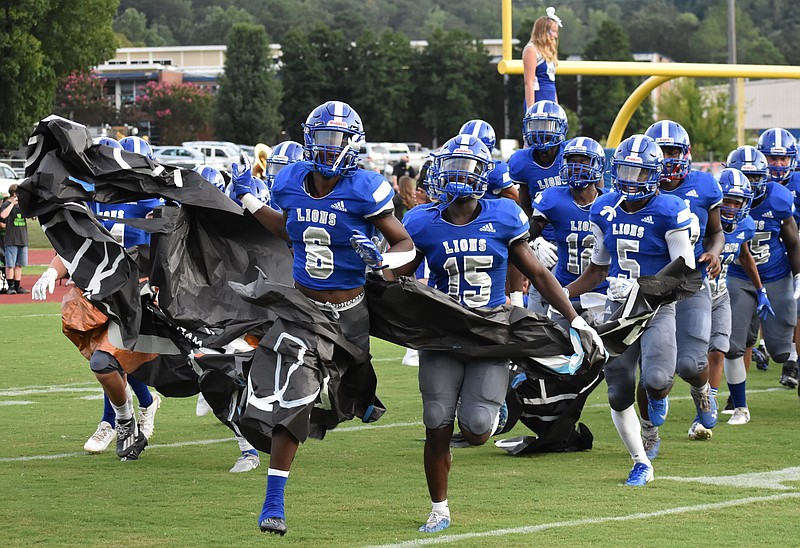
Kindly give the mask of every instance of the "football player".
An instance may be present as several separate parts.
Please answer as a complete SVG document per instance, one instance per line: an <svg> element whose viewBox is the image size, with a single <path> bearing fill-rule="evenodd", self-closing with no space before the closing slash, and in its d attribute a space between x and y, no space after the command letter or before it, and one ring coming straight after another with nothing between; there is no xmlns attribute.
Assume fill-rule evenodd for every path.
<svg viewBox="0 0 800 548"><path fill-rule="evenodd" d="M659 185L661 192L679 197L689 206L691 213L691 226L690 237L695 249L696 265L703 275L704 285L694 296L676 303L677 374L692 386L690 390L696 409L696 416L688 432L690 439L708 439L717 421L718 408L716 399L710 392L707 367L708 344L711 332L711 319L712 301L707 279L716 277L720 271L719 257L723 249L725 240L720 223L719 208L723 195L711 174L691 169L691 145L689 135L681 125L674 121L664 120L652 124L644 133L658 143L664 154L664 168ZM659 402L647 402L644 391L640 386L638 397L643 423L643 434L650 459L657 457L659 444L658 427L666 416L649 417L648 407L659 406Z"/></svg>
<svg viewBox="0 0 800 548"><path fill-rule="evenodd" d="M793 347L792 338L797 320L796 300L800 295L800 251L797 226L793 216L793 198L791 192L779 182L768 182L768 164L763 154L754 147L746 145L731 151L725 165L741 170L749 180L753 189L753 200L749 215L754 219L756 232L750 247L761 280L775 312L774 316L769 315L761 320L763 336L768 351L775 361L781 363L787 362ZM727 283L730 295L732 317L754 320L735 322L732 327L729 350L726 354L726 360L743 361L744 349L754 345L758 330L758 322L755 314L758 303L758 295L755 287L741 266L734 263L729 266ZM791 372L785 371L781 379L786 385Z"/></svg>
<svg viewBox="0 0 800 548"><path fill-rule="evenodd" d="M489 149L473 135L459 135L447 141L436 157L434 185L438 187L439 203L410 210L403 221L416 246L416 258L410 263L394 271L394 275L411 275L424 258L430 267L429 284L456 299L469 308L489 308L504 305L506 271L509 261L513 262L566 319L573 329L590 332L595 345L604 351L598 335L573 309L554 276L539 262L527 244L529 225L527 216L514 201L483 198L491 165ZM423 402L423 419L426 429L424 464L432 509L426 522L418 531L428 533L440 531L450 526L450 512L447 499L448 477L451 466L450 442L456 416L465 440L472 445L484 444L495 429L508 386L508 360L487 358L464 359L445 352L420 350L419 384Z"/></svg>
<svg viewBox="0 0 800 548"><path fill-rule="evenodd" d="M556 278L563 287L577 279L589 264L595 240L589 221L589 210L597 198L606 191L596 186L602 181L605 168L605 155L602 146L596 141L587 137L577 137L564 144L560 178L564 185L549 188L538 194L534 200L531 227L531 238L537 238L547 226L552 226L559 259L553 271ZM594 291L605 295L608 285L604 279ZM583 311L579 299L574 299L573 304L579 311Z"/></svg>
<svg viewBox="0 0 800 548"><path fill-rule="evenodd" d="M515 184L511 179L507 163L496 159L493 163L494 167L489 171L487 189L484 198L495 198L504 197L519 202L519 194ZM495 149L496 139L495 132L492 126L483 120L476 119L468 122L463 125L458 133L472 135L481 140L491 153ZM514 266L510 265L508 271L508 278L506 284L506 290L512 304L523 307L523 292L524 278Z"/></svg>
<svg viewBox="0 0 800 548"><path fill-rule="evenodd" d="M755 234L755 225L752 218L748 215L752 200L751 184L741 171L733 168L726 168L720 173L719 182L723 196L720 212L721 222L725 238L725 244L721 258L722 270L719 276L711 280L712 301L711 336L709 343L709 381L714 397L720 383L724 368L734 410L733 416L729 419L728 424L735 425L746 424L751 419L747 405L745 391L746 371L743 360L724 360L724 354L728 351L732 320L729 295L726 282L728 266L736 260L748 275L756 289L757 301L757 312L760 318L765 318L769 315L774 315L766 291L763 287L754 261L749 249L750 242Z"/></svg>
<svg viewBox="0 0 800 548"><path fill-rule="evenodd" d="M608 276L608 300L606 313L610 314L620 307L640 276L655 274L672 261L682 257L689 267L695 267L695 253L690 238L691 212L683 200L673 195L659 192L659 182L664 166L663 151L652 138L644 135L634 135L623 141L615 150L610 171L614 190L597 198L591 207L589 217L595 241L590 263L578 279L567 286L571 296L578 296L596 287ZM623 353L606 364L605 373L613 422L634 463L625 485L642 486L653 479L653 466L645 451L641 434L641 427L634 407L637 363L641 361L641 381L651 402L665 402L672 385L676 367L675 304L669 304L660 308L636 342ZM666 415L666 408L650 408L650 417Z"/></svg>
<svg viewBox="0 0 800 548"><path fill-rule="evenodd" d="M797 163L798 146L793 135L783 128L773 128L765 131L760 135L757 145L758 150L765 155L768 166L768 180L784 185L792 193L795 207L794 216L796 222L800 224L800 174L795 171ZM800 329L795 326L794 339L794 345L787 360L783 365L780 383L785 386L793 388L798 386L797 346L800 342ZM800 295L795 295L796 300Z"/></svg>
<svg viewBox="0 0 800 548"><path fill-rule="evenodd" d="M233 165L233 182L236 194L245 208L270 231L293 245L293 275L296 288L340 326L348 340L369 352L369 317L364 297L365 261L370 267L399 266L414 258L413 243L405 229L393 215L392 186L381 174L358 169L358 152L365 137L361 118L348 104L338 101L329 101L313 109L303 125L305 160L288 165L276 176L271 197L282 213L268 207L254 195L255 187L249 162L245 156L242 163ZM292 461L301 442L284 425L277 425L273 430L265 501L258 520L261 531L284 535L287 529L284 508L284 492ZM380 231L392 248L382 255L369 237Z"/></svg>
<svg viewBox="0 0 800 548"><path fill-rule="evenodd" d="M519 204L529 217L533 214L533 201L539 193L548 188L561 185L560 173L563 144L568 130L568 121L564 109L553 101L543 100L535 103L527 110L523 119L523 137L525 148L515 151L509 159L509 173L513 182L519 185ZM533 248L540 261L548 268L552 268L558 260L556 244L551 243L554 238L552 227L546 227L542 234L533 241ZM540 313L546 312L546 305L531 285L529 289L528 309Z"/></svg>
<svg viewBox="0 0 800 548"><path fill-rule="evenodd" d="M163 200L156 198L151 198L118 204L94 202L87 204L96 216L108 217L98 220L126 249L139 245L150 245L150 234L143 230L116 222L114 219L134 218L144 218L152 214L155 208L163 205ZM150 392L146 384L131 376L128 376L127 383L136 395L139 404L138 427L149 441L153 433L155 415L162 402L161 397ZM104 411L100 422L95 432L89 437L84 445L84 450L93 454L103 452L117 436L118 432L115 409L106 392L104 398ZM131 136L122 139L118 142L107 137L98 139L96 144L117 148L145 156L153 161L152 149L149 144L139 137Z"/></svg>

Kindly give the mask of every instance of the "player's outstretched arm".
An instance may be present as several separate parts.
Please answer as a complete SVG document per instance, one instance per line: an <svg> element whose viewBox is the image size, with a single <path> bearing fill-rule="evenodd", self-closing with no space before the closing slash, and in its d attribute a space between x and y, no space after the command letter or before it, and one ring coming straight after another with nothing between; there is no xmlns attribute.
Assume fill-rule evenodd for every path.
<svg viewBox="0 0 800 548"><path fill-rule="evenodd" d="M716 278L721 271L721 264L719 259L724 247L725 239L721 225L719 207L715 207L709 211L705 235L703 241L703 247L704 251L698 259L698 262L707 263L707 272L711 278Z"/></svg>
<svg viewBox="0 0 800 548"><path fill-rule="evenodd" d="M512 243L509 249L509 260L527 277L548 303L552 306L570 322L577 316L562 287L550 271L542 265L526 242L521 239Z"/></svg>
<svg viewBox="0 0 800 548"><path fill-rule="evenodd" d="M68 273L67 269L60 257L57 254L51 261L48 268L40 277L34 285L31 292L31 296L33 300L46 300L47 292L51 294L54 292L56 281L67 277Z"/></svg>

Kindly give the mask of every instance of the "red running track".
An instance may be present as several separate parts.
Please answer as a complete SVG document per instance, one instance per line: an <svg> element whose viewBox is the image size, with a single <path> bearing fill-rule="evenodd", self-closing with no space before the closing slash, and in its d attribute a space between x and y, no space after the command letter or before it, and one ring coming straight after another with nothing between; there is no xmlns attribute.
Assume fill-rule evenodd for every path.
<svg viewBox="0 0 800 548"><path fill-rule="evenodd" d="M28 264L31 266L47 266L55 255L54 249L29 249L28 254ZM0 305L11 304L27 304L33 302L30 294L20 294L14 295L0 294ZM47 302L55 302L60 303L64 295L71 286L66 286L66 280L57 282L54 294L47 296ZM23 288L30 290L39 277L38 275L24 275L23 273L21 284Z"/></svg>

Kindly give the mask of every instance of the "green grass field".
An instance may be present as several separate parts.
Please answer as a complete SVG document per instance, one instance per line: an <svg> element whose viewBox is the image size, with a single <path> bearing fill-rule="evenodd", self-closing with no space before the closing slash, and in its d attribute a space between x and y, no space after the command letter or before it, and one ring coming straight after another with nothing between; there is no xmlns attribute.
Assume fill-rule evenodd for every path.
<svg viewBox="0 0 800 548"><path fill-rule="evenodd" d="M404 543L409 546L440 539L461 546L701 546L797 546L800 488L800 453L797 393L778 386L779 367L774 365L766 372L751 370L748 386L753 420L747 426L731 427L721 421L709 442L688 441L685 434L695 413L685 383L677 381L668 422L662 429L662 453L655 462L656 480L644 488L623 487L631 463L611 424L603 386L590 397L582 419L596 435L593 451L513 458L491 445L455 450L449 497L454 524L443 534L425 536L415 531L430 511L422 464L423 431L415 369L401 366L402 349L378 340L373 345L382 398L389 410L377 424L346 423L323 441L309 441L299 451L287 488L288 535L282 538L262 535L255 524L264 495L267 456L258 470L243 475L228 472L239 452L228 431L211 416L195 417L195 399L166 399L157 417L155 436L139 462L120 463L112 450L94 457L82 453L82 446L101 418L100 390L83 359L61 334L58 304L0 305L0 346L2 353L0 388L0 546L56 545L61 546L356 546ZM750 474L720 483L720 477ZM510 435L529 433L520 425ZM706 477L703 481L684 482L679 479Z"/></svg>

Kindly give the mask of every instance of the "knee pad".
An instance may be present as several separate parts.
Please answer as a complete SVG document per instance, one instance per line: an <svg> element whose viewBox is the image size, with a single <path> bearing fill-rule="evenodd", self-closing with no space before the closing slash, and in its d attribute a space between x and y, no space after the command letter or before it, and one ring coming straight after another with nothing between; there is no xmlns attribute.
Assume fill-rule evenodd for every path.
<svg viewBox="0 0 800 548"><path fill-rule="evenodd" d="M466 410L463 406L459 408L458 416L459 424L462 428L475 435L480 436L487 433L494 425L497 414L496 410L493 415L491 411L486 405L475 405Z"/></svg>
<svg viewBox="0 0 800 548"><path fill-rule="evenodd" d="M608 386L608 398L610 407L615 411L621 412L634 404L634 391L630 390L626 390L621 386Z"/></svg>
<svg viewBox="0 0 800 548"><path fill-rule="evenodd" d="M695 377L703 371L707 365L707 361L701 362L690 356L680 356L677 361L677 374L683 379Z"/></svg>
<svg viewBox="0 0 800 548"><path fill-rule="evenodd" d="M454 423L454 417L450 415L442 404L438 402L430 402L424 406L423 415L423 422L425 427L432 430L442 428Z"/></svg>
<svg viewBox="0 0 800 548"><path fill-rule="evenodd" d="M664 370L658 369L653 369L645 373L643 370L641 378L641 383L648 392L662 392L669 389L672 385L674 378L672 375L667 374Z"/></svg>
<svg viewBox="0 0 800 548"><path fill-rule="evenodd" d="M785 353L776 354L771 356L772 359L775 363L782 364L788 360L790 353L788 352L783 352Z"/></svg>
<svg viewBox="0 0 800 548"><path fill-rule="evenodd" d="M89 362L91 370L96 373L103 374L117 372L121 375L124 375L124 370L116 359L110 354L104 351L96 350L92 355Z"/></svg>

